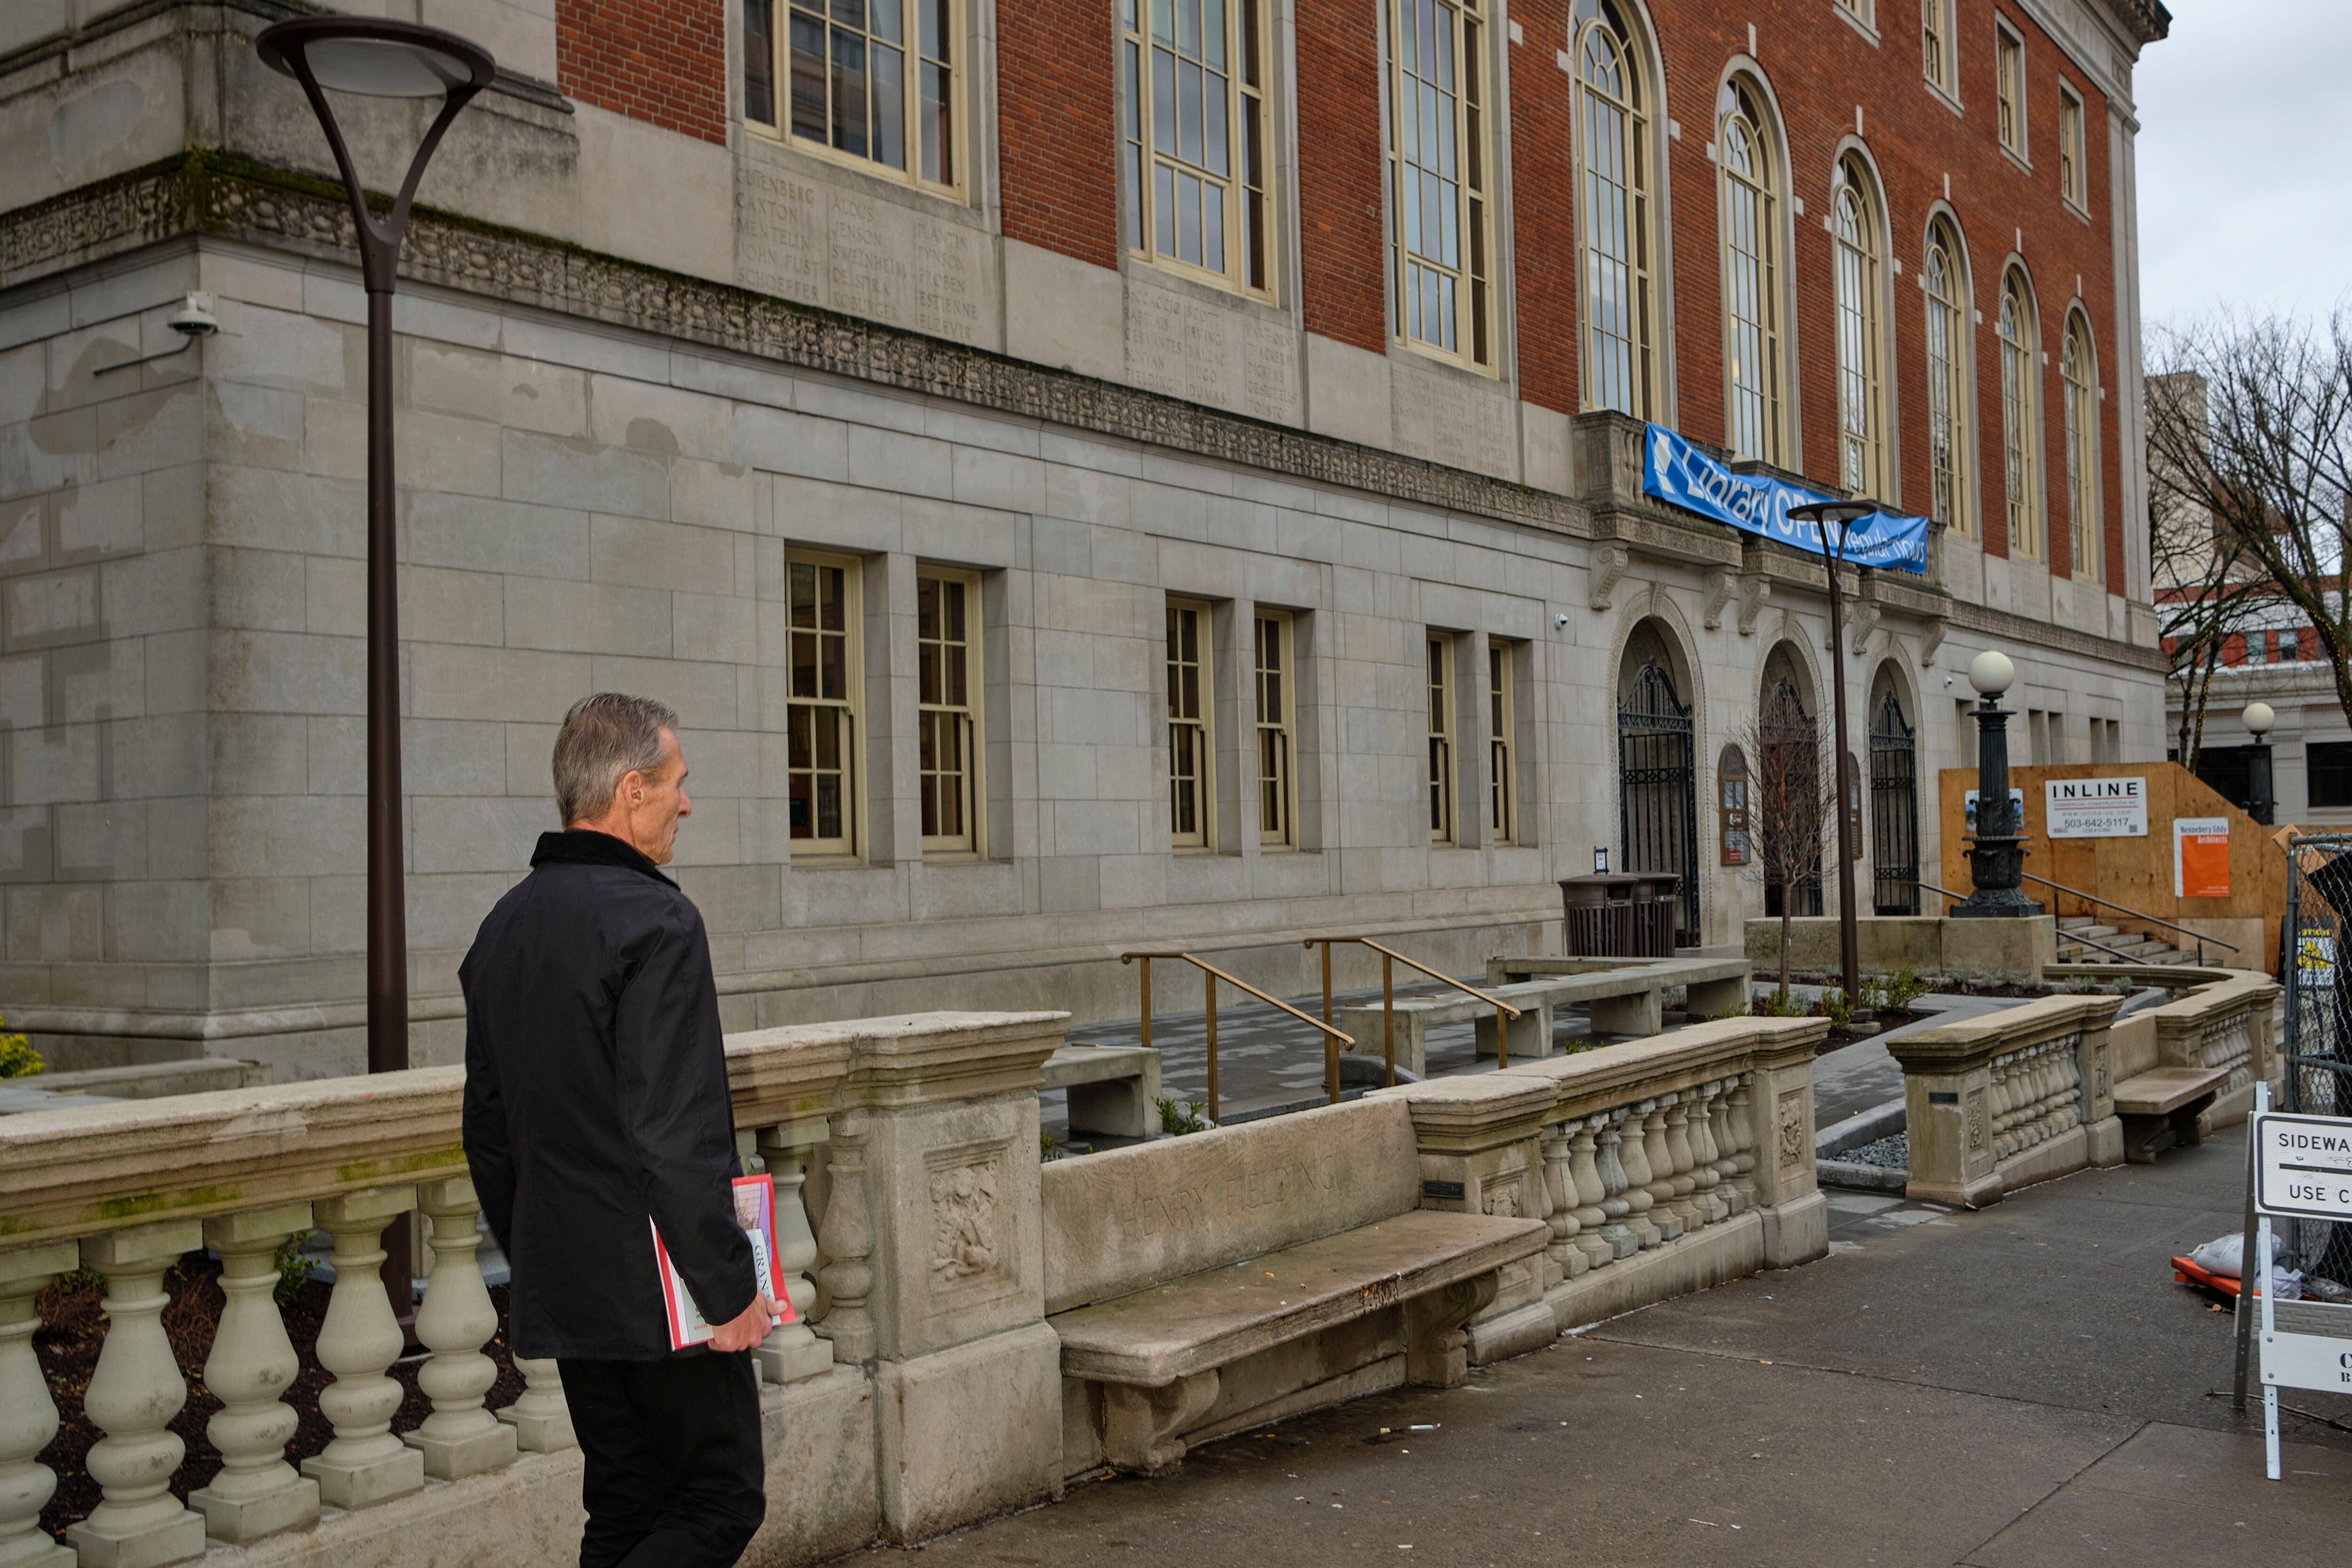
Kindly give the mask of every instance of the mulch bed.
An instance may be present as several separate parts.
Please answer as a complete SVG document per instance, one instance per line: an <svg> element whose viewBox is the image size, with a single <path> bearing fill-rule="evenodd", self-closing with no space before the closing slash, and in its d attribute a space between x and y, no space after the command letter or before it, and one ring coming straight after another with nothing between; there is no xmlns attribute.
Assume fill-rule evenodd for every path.
<svg viewBox="0 0 2352 1568"><path fill-rule="evenodd" d="M100 1489L84 1467L89 1449L102 1435L83 1412L83 1400L103 1342L105 1324L100 1287L68 1290L61 1281L43 1291L37 1302L42 1322L33 1343L59 1415L59 1432L37 1458L57 1471L58 1490L41 1513L40 1525L61 1540L66 1527L89 1516L100 1500ZM199 1251L186 1256L167 1273L163 1286L173 1300L163 1312L162 1322L187 1384L188 1402L169 1426L186 1444L186 1457L169 1485L172 1493L184 1503L190 1492L207 1485L223 1463L204 1428L223 1403L205 1385L202 1375L225 1303L218 1261ZM301 1369L287 1398L297 1413L299 1426L285 1452L294 1466L326 1448L333 1430L318 1407L318 1395L333 1378L316 1357L316 1343L331 1295L330 1285L312 1280L301 1285L281 1313ZM512 1403L525 1387L506 1343L508 1288L499 1285L488 1292L499 1315L499 1332L484 1348L499 1371L485 1402L493 1408ZM418 1354L388 1369L407 1393L391 1425L396 1434L421 1427L432 1406L416 1384L425 1356Z"/></svg>

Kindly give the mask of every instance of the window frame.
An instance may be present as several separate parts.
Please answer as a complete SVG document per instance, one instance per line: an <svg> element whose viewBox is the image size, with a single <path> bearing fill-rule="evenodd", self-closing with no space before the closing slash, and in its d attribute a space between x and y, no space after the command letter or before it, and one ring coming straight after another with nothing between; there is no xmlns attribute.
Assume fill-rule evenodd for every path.
<svg viewBox="0 0 2352 1568"><path fill-rule="evenodd" d="M1956 16L1953 10L1953 0L1921 0L1922 67L1926 82L1958 108L1960 94L1956 42Z"/></svg>
<svg viewBox="0 0 2352 1568"><path fill-rule="evenodd" d="M931 180L921 172L921 93L902 76L903 144L908 153L906 169L897 169L872 157L834 146L829 139L812 138L793 128L791 16L798 0L750 0L768 6L770 89L773 119L761 120L751 112L751 64L755 53L744 6L730 5L740 44L740 63L734 84L739 117L747 131L793 150L887 183L960 201L966 201L973 151L967 108L969 40L965 0L901 0L901 52L915 62L914 81L919 83L926 57L920 54L920 8L935 4L946 9L949 90L940 116L944 137L945 177ZM828 11L824 18L829 40L835 26ZM860 31L870 39L870 27Z"/></svg>
<svg viewBox="0 0 2352 1568"><path fill-rule="evenodd" d="M784 559L786 652L785 656L787 849L793 862L845 862L863 859L866 840L866 813L859 808L866 779L860 764L866 728L864 688L863 562L856 557L787 547ZM840 804L846 831L837 835L816 834L816 779L821 772L814 760L818 717L811 716L810 761L806 768L794 764L792 749L798 737L798 712L805 707L833 713L839 751ZM798 689L794 643L803 632L842 638L845 695L835 700L818 692L805 695ZM793 596L794 570L839 570L843 625L838 632L799 624ZM809 775L810 831L803 836L791 816L797 777ZM822 621L822 591L820 587L815 618Z"/></svg>
<svg viewBox="0 0 2352 1568"><path fill-rule="evenodd" d="M2063 440L2067 459L2071 574L2077 580L2097 583L2105 581L2104 533L2100 477L2099 382L2095 343L2084 312L2077 308L2068 310L2062 349L2061 382L2064 404Z"/></svg>
<svg viewBox="0 0 2352 1568"><path fill-rule="evenodd" d="M1718 855L1718 865L1724 867L1747 867L1753 862L1752 811L1752 777L1741 745L1727 742L1719 752L1716 769Z"/></svg>
<svg viewBox="0 0 2352 1568"><path fill-rule="evenodd" d="M1167 773L1171 810L1169 824L1171 848L1180 852L1213 852L1216 847L1216 760L1213 608L1206 601L1171 594L1166 601L1167 643L1165 649ZM1181 791L1186 787L1186 776L1179 772L1178 726L1194 730L1198 768L1191 777L1196 829L1183 831ZM1180 714L1179 668L1188 663L1193 672L1195 714ZM1178 630L1187 616L1192 632L1192 658L1181 662L1177 656Z"/></svg>
<svg viewBox="0 0 2352 1568"><path fill-rule="evenodd" d="M1514 846L1517 841L1517 717L1514 674L1514 643L1490 638L1487 644L1488 796L1490 842L1497 846Z"/></svg>
<svg viewBox="0 0 2352 1568"><path fill-rule="evenodd" d="M986 688L982 584L979 572L923 563L917 568L917 731L918 811L920 848L924 858L982 858L986 852L985 823L987 791L984 771L984 696ZM963 599L964 700L958 704L922 695L929 671L929 649L940 646L943 674L948 639L924 637L922 597L926 583L954 587ZM930 766L929 727L934 716L949 716L961 730L963 765L961 774L964 831L961 834L940 834L922 830L921 813L931 807L933 780L948 775Z"/></svg>
<svg viewBox="0 0 2352 1568"><path fill-rule="evenodd" d="M1252 680L1259 807L1258 843L1261 851L1287 851L1297 847L1297 786L1296 618L1291 612L1258 606L1253 610ZM1270 632L1277 664L1271 673L1278 679L1273 717L1267 716L1265 652ZM1276 773L1270 780L1266 766L1268 739L1275 740L1281 761ZM1280 808L1281 821L1278 826L1267 826L1268 799Z"/></svg>
<svg viewBox="0 0 2352 1568"><path fill-rule="evenodd" d="M1646 421L1660 411L1658 338L1660 253L1656 244L1655 171L1648 75L1641 44L1613 0L1601 0L1593 16L1581 22L1575 36L1575 108L1571 135L1575 154L1580 330L1580 399L1586 412L1608 409ZM1603 115L1618 116L1617 141L1622 153L1616 181L1605 182L1593 162ZM1614 97L1594 84L1587 68L1595 44L1604 42L1614 53L1623 92ZM1628 329L1623 335L1608 329L1609 313L1599 304L1603 267L1623 275L1626 301L1616 313ZM1623 398L1600 395L1600 388L1617 378L1601 376L1599 366L1621 353L1625 362ZM1608 256L1601 245L1602 216L1613 209L1622 215L1615 238L1625 251L1622 260ZM1604 183L1622 201L1603 201L1601 189Z"/></svg>
<svg viewBox="0 0 2352 1568"><path fill-rule="evenodd" d="M1496 0L1384 0L1387 243L1391 341L1423 355L1488 375L1500 375L1500 297L1502 272L1496 250L1496 49L1493 22ZM1410 170L1421 167L1407 158L1404 87L1409 69L1402 43L1406 8L1435 10L1451 18L1444 48L1456 64L1451 117L1460 177L1453 181L1460 265L1419 257L1407 242L1408 215L1420 213L1420 199L1407 200ZM1420 300L1410 282L1417 269L1433 275L1441 287L1449 279L1457 285L1452 324L1455 344L1433 341L1415 332ZM1426 177L1443 182L1442 144L1440 169Z"/></svg>
<svg viewBox="0 0 2352 1568"><path fill-rule="evenodd" d="M1430 631L1424 634L1424 680L1428 729L1428 776L1429 841L1433 848L1459 843L1458 793L1456 776L1458 730L1454 688L1455 639L1451 632Z"/></svg>
<svg viewBox="0 0 2352 1568"><path fill-rule="evenodd" d="M1966 538L1973 535L1970 500L1972 404L1969 396L1968 350L1973 340L1973 306L1965 257L1956 231L1940 216L1930 225L1920 276L1925 311L1923 343L1927 372L1928 458L1930 479L1927 514L1935 517L1939 483L1949 481L1948 516L1940 518L1946 528ZM1939 475L1935 432L1939 392L1946 403L1948 468ZM1937 253L1941 252L1950 291L1939 295L1934 285ZM1937 374L1936 345L1939 311L1946 345L1942 375Z"/></svg>
<svg viewBox="0 0 2352 1568"><path fill-rule="evenodd" d="M1774 122L1759 88L1742 75L1727 80L1718 95L1717 152L1719 196L1719 264L1723 281L1726 408L1724 444L1737 458L1783 465L1787 454L1785 331L1780 294L1784 277L1780 228L1784 193ZM1737 355L1743 332L1752 331L1764 369L1760 382L1751 390L1743 390ZM1733 286L1736 256L1754 268L1751 290L1759 315L1750 322L1738 316L1740 290ZM1753 254L1738 252L1733 204L1745 192L1754 206L1748 226L1755 235ZM1752 141L1751 162L1761 173L1745 173L1735 166L1731 152L1735 119ZM1759 402L1760 450L1744 446L1742 398Z"/></svg>
<svg viewBox="0 0 2352 1568"><path fill-rule="evenodd" d="M2063 77L2059 83L2060 99L2059 145L2059 181L2061 199L2079 214L2089 216L2085 100Z"/></svg>
<svg viewBox="0 0 2352 1568"><path fill-rule="evenodd" d="M1832 186L1830 225L1832 246L1832 316L1836 324L1835 340L1841 482L1852 495L1888 498L1884 330L1881 307L1885 228L1874 182L1857 153L1850 152L1836 161ZM1844 224L1850 211L1855 217L1856 235L1849 239ZM1853 403L1859 402L1860 430L1855 429ZM1860 365L1848 364L1849 352L1858 353Z"/></svg>
<svg viewBox="0 0 2352 1568"><path fill-rule="evenodd" d="M1229 46L1225 107L1227 173L1219 209L1227 262L1222 271L1199 263L1182 258L1181 227L1175 234L1176 249L1163 255L1159 248L1158 171L1166 167L1173 183L1190 175L1204 185L1214 183L1203 162L1188 162L1181 154L1181 88L1169 123L1179 150L1163 155L1159 144L1157 68L1143 69L1142 58L1156 52L1157 0L1120 0L1118 18L1119 176L1124 204L1120 216L1122 250L1130 259L1205 285L1269 303L1276 301L1282 270L1277 176L1280 169L1273 87L1276 61L1273 0L1194 0L1204 15L1213 8ZM1259 280L1250 277L1249 205L1254 193L1258 206L1253 225L1259 243ZM1244 82L1244 31L1255 48L1256 83ZM1259 156L1258 179L1253 185L1248 172L1249 134L1253 130ZM1180 47L1170 49L1171 80L1184 68ZM1171 19L1171 45L1179 24Z"/></svg>
<svg viewBox="0 0 2352 1568"><path fill-rule="evenodd" d="M2305 747L2306 807L2315 810L2338 810L2352 808L2352 741L2306 741ZM2341 790L2330 790L2330 799L2321 800L2320 782L2324 777L2342 786ZM2332 754L2324 763L2315 754L2325 749Z"/></svg>
<svg viewBox="0 0 2352 1568"><path fill-rule="evenodd" d="M2031 287L2019 270L2012 267L2004 274L1996 320L1996 338L2000 356L2004 465L2004 497L2008 555L2047 564L2046 518L2040 502L2039 443L2040 436L2038 326ZM2011 321L2018 322L2022 333L2011 329Z"/></svg>
<svg viewBox="0 0 2352 1568"><path fill-rule="evenodd" d="M2031 167L2028 106L2029 97L2024 38L1996 12L1996 71L1995 75L1996 137L2000 148L2027 168Z"/></svg>

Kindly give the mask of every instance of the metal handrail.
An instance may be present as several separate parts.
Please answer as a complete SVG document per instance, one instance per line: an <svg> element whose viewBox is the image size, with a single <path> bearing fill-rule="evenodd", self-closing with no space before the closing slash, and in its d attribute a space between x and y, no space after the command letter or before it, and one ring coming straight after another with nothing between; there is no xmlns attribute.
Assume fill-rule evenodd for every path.
<svg viewBox="0 0 2352 1568"><path fill-rule="evenodd" d="M1141 1045L1150 1049L1152 1025L1151 964L1155 959L1182 961L1192 964L1204 973L1207 1060L1208 1119L1213 1123L1219 1121L1220 1097L1217 1050L1216 982L1222 980L1324 1032L1328 1079L1337 1083L1337 1056L1339 1044L1354 1045L1353 1038L1187 952L1142 951L1121 953L1122 965L1141 959L1140 982L1141 1019Z"/></svg>
<svg viewBox="0 0 2352 1568"><path fill-rule="evenodd" d="M1508 1067L1507 1019L1522 1017L1524 1011L1487 993L1423 965L1373 939L1356 936L1305 939L1303 947L1322 947L1323 1010L1327 1027L1333 1009L1330 948L1338 943L1351 943L1370 948L1382 956L1382 1004L1383 1061L1388 1086L1395 1085L1392 965L1397 962L1496 1008L1497 1069ZM1327 1091L1333 1103L1339 1100L1339 1073L1336 1051L1327 1061Z"/></svg>
<svg viewBox="0 0 2352 1568"><path fill-rule="evenodd" d="M2078 934L2067 933L2065 940L2092 947L2126 963L2137 962L2132 956L2093 938ZM1914 884L1927 889L1957 902L1964 902L1966 896L1916 878ZM2201 947L2199 957L2201 963Z"/></svg>
<svg viewBox="0 0 2352 1568"><path fill-rule="evenodd" d="M2112 908L2134 919L2156 925L2191 937L2199 942L2201 960L2201 946L2209 941L2233 953L2242 951L2237 946L2217 937L2210 937L2186 927L2033 874L2020 872L2023 878L2101 906Z"/></svg>

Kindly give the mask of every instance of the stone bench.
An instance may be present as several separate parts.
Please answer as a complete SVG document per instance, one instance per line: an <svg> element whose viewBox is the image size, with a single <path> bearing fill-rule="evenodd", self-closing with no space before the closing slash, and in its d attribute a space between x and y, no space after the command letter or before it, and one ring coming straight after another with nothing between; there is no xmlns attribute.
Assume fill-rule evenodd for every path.
<svg viewBox="0 0 2352 1568"><path fill-rule="evenodd" d="M1478 1055L1494 1056L1496 1010L1490 1003L1455 990L1438 995L1401 998L1394 1005L1395 1064L1419 1077L1427 1075L1427 1032L1433 1028L1469 1021L1475 1026ZM1550 1054L1552 1015L1548 984L1496 987L1490 993L1520 1010L1520 1016L1507 1020L1507 1042L1513 1061L1533 1060ZM1383 1054L1382 1033L1385 1010L1379 1003L1342 1006L1339 1027L1355 1040L1342 1051L1379 1058Z"/></svg>
<svg viewBox="0 0 2352 1568"><path fill-rule="evenodd" d="M1158 1051L1138 1046L1101 1045L1071 1042L1055 1051L1042 1066L1040 1088L1067 1091L1067 1127L1068 1133L1148 1139L1158 1130L1157 1103L1161 1096L1161 1063Z"/></svg>
<svg viewBox="0 0 2352 1568"><path fill-rule="evenodd" d="M1411 1110L1401 1097L1382 1096L1048 1164L1042 1170L1047 1320L1061 1339L1066 1474L1108 1464L1148 1472L1177 1462L1192 1444L1298 1411L1411 1382L1449 1385L1467 1375L1466 1322L1495 1297L1502 1270L1538 1257L1549 1232L1540 1219L1422 1208L1421 1157Z"/></svg>
<svg viewBox="0 0 2352 1568"><path fill-rule="evenodd" d="M1661 1031L1664 991L1677 987L1686 988L1685 1009L1695 1021L1745 1013L1751 1003L1752 967L1746 958L1636 959L1555 956L1496 956L1487 960L1486 976L1490 988L1517 983L1549 982L1550 1005L1588 1004L1596 1031L1648 1036Z"/></svg>
<svg viewBox="0 0 2352 1568"><path fill-rule="evenodd" d="M2201 1141L2200 1118L2231 1076L2229 1066L2206 1067L2171 1066L2154 1068L2116 1083L2113 1106L2122 1121L2126 1159L2132 1163L2153 1163L2158 1152L2177 1146L2194 1146Z"/></svg>

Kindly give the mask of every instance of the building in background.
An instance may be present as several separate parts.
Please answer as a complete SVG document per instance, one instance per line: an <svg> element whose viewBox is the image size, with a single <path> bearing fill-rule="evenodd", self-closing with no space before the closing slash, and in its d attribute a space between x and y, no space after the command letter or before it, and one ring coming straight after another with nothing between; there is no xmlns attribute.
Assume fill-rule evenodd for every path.
<svg viewBox="0 0 2352 1568"><path fill-rule="evenodd" d="M2166 716L2143 526L2131 66L2169 22L2154 0L1760 0L1741 16L1699 0L392 0L491 47L505 73L454 128L424 185L397 316L410 913L418 1062L457 1059L456 960L551 817L546 754L567 704L603 686L656 694L685 715L697 807L676 869L708 918L730 1026L940 1006L1058 1005L1096 1019L1136 1010L1123 948L1186 946L1295 993L1313 934L1376 933L1450 965L1557 933L1558 878L1612 862L1685 872L1680 940L1726 943L1762 902L1737 868L1737 734L1762 710L1821 716L1833 657L1847 662L1874 908L1906 911L1938 840L1922 781L1970 756L1961 671L1989 645L2015 657L2026 761L2158 757ZM356 1070L362 1056L362 340L356 261L313 117L251 47L282 0L42 0L0 13L0 695L5 1012L64 1064L226 1052L303 1076ZM1754 470L1870 495L1936 522L1927 574L1859 573L1844 649L1828 649L1819 564L1646 497L1641 458L1653 421ZM423 123L394 103L353 109L362 171L386 179ZM215 295L221 332L184 354L109 377L108 366L172 345L164 321L192 289Z"/></svg>

